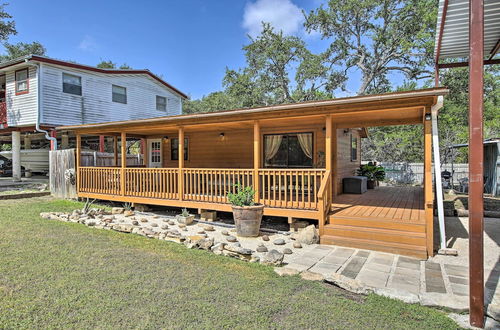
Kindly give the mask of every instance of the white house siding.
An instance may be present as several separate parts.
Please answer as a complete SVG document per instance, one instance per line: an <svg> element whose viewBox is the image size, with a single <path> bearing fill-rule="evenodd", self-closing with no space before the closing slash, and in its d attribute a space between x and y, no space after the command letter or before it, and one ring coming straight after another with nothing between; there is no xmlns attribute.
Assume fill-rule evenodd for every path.
<svg viewBox="0 0 500 330"><path fill-rule="evenodd" d="M174 93L168 88L146 75L127 75L107 74L43 64L41 77L42 81L41 93L43 114L41 122L50 125L68 125L139 119L182 114L181 97ZM82 77L82 97L62 92L62 72L76 75ZM127 88L127 104L112 102L112 84ZM167 97L167 112L156 110L156 95Z"/></svg>
<svg viewBox="0 0 500 330"><path fill-rule="evenodd" d="M31 66L29 68L29 92L21 95L16 95L15 90L15 73L18 69L6 73L6 93L7 113L8 125L12 127L17 126L23 126L34 125L36 121L38 106L38 87L37 72L35 67Z"/></svg>

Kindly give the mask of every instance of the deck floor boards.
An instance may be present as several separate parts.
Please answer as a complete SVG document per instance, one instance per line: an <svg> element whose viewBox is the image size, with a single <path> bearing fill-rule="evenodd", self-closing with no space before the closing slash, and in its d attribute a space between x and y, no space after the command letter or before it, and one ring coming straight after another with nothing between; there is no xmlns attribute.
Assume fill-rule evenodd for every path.
<svg viewBox="0 0 500 330"><path fill-rule="evenodd" d="M331 216L348 217L387 220L406 223L425 223L423 199L423 187L405 186L407 187L378 187L363 194L344 194L334 197Z"/></svg>

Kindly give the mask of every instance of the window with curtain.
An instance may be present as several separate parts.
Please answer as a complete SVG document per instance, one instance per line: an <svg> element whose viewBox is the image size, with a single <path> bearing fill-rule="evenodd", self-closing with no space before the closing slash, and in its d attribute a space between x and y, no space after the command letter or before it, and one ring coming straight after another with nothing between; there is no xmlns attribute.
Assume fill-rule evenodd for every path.
<svg viewBox="0 0 500 330"><path fill-rule="evenodd" d="M156 99L156 110L161 111L167 112L167 98L162 96L158 96L157 94Z"/></svg>
<svg viewBox="0 0 500 330"><path fill-rule="evenodd" d="M264 135L264 163L265 167L293 168L308 167L313 167L313 133L306 132L308 133L298 133L272 134Z"/></svg>
<svg viewBox="0 0 500 330"><path fill-rule="evenodd" d="M357 136L356 136L351 133L351 161L357 161L358 149L358 140Z"/></svg>
<svg viewBox="0 0 500 330"><path fill-rule="evenodd" d="M177 138L172 138L171 141L171 160L179 160L179 139ZM185 138L184 141L184 160L188 160L188 138Z"/></svg>

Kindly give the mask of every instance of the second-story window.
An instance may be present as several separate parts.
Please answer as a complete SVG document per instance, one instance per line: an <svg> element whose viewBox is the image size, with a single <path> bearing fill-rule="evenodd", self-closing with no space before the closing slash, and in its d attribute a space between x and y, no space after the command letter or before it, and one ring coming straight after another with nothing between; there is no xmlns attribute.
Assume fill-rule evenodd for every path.
<svg viewBox="0 0 500 330"><path fill-rule="evenodd" d="M82 90L81 77L69 74L63 73L63 92L66 93L77 95L82 95Z"/></svg>
<svg viewBox="0 0 500 330"><path fill-rule="evenodd" d="M160 96L156 96L156 108L158 111L162 111L166 112L167 108L167 98L165 97Z"/></svg>
<svg viewBox="0 0 500 330"><path fill-rule="evenodd" d="M29 73L28 68L20 70L19 70L15 72L15 91L16 95L18 94L22 94L30 92L29 91Z"/></svg>
<svg viewBox="0 0 500 330"><path fill-rule="evenodd" d="M127 102L126 88L124 87L119 86L115 85L112 85L112 101L114 102L126 104Z"/></svg>

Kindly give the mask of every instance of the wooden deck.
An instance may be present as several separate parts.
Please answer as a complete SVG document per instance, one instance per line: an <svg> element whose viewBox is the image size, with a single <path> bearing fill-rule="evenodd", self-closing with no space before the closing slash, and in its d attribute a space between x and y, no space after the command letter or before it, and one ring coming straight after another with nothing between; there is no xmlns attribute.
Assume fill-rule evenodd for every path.
<svg viewBox="0 0 500 330"><path fill-rule="evenodd" d="M423 187L378 187L361 195L345 194L335 197L325 230L325 235L322 236L322 243L340 245L377 250L423 258L427 258L426 243L426 224L424 206L424 198Z"/></svg>

